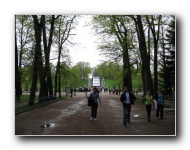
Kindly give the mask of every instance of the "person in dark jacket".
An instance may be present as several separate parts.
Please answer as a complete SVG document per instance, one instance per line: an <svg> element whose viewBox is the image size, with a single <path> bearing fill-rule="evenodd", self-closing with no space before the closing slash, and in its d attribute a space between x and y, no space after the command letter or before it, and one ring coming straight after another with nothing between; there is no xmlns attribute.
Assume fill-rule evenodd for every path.
<svg viewBox="0 0 190 150"><path fill-rule="evenodd" d="M123 104L123 125L124 123L125 127L127 122L130 123L130 116L131 108L131 104L134 104L134 100L136 100L136 98L133 94L129 92L127 87L124 87L124 93L121 94L120 100Z"/></svg>
<svg viewBox="0 0 190 150"><path fill-rule="evenodd" d="M157 106L156 119L158 119L159 115L160 112L160 120L163 121L164 121L163 117L163 113L164 101L164 95L162 94L162 90L163 89L159 88L157 93L155 95L155 99L157 102Z"/></svg>
<svg viewBox="0 0 190 150"><path fill-rule="evenodd" d="M94 102L94 103L91 107L91 116L90 120L92 120L96 121L97 114L98 102L100 103L100 107L101 105L102 107L100 98L99 94L99 90L95 87L94 86L93 91L89 96L90 99L90 97L93 98Z"/></svg>

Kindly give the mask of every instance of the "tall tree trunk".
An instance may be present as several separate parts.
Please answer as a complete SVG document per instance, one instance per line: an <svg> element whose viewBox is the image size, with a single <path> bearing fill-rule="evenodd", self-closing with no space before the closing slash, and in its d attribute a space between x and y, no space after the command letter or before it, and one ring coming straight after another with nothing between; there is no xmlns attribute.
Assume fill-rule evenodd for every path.
<svg viewBox="0 0 190 150"><path fill-rule="evenodd" d="M19 76L18 61L18 49L17 44L16 29L16 14L15 17L15 94L16 102L20 102L20 92L21 94L20 89L20 88L19 84L20 86L19 82L20 84L19 80Z"/></svg>
<svg viewBox="0 0 190 150"><path fill-rule="evenodd" d="M36 92L38 77L38 72L40 68L39 67L39 63L41 58L39 57L43 57L41 55L41 34L42 28L41 23L38 23L37 15L34 15L32 16L34 21L35 37L36 44L35 47L34 62L33 70L32 85L30 94L29 103L28 105L34 105L35 94Z"/></svg>
<svg viewBox="0 0 190 150"><path fill-rule="evenodd" d="M41 104L44 100L46 100L48 96L48 89L47 85L46 78L45 68L43 68L42 55L42 53L40 53L41 58L40 56L39 61L39 72L40 86L39 101L37 102Z"/></svg>
<svg viewBox="0 0 190 150"><path fill-rule="evenodd" d="M125 47L125 49L123 49L123 87L128 87L129 89L129 84L128 71L128 70L127 60L128 62L127 58L128 53L127 55L128 52L126 51L128 51Z"/></svg>
<svg viewBox="0 0 190 150"><path fill-rule="evenodd" d="M158 22L158 28L157 32L155 29L155 25L154 21L155 19L152 14L151 19L152 17L151 23L148 17L147 15L146 17L147 21L149 24L149 28L151 29L154 40L154 91L155 93L158 89L158 78L157 65L158 59L157 61L158 49L158 43L159 39L160 27L161 19L161 15L159 15Z"/></svg>
<svg viewBox="0 0 190 150"><path fill-rule="evenodd" d="M61 98L61 79L60 66L60 59L58 59L58 62L56 68L55 81L55 86L54 97L56 97L56 96L57 90L59 94L59 98Z"/></svg>
<svg viewBox="0 0 190 150"><path fill-rule="evenodd" d="M47 45L46 31L45 22L45 17L43 14L42 18L43 16L43 41L44 45L45 59L45 77L44 75L45 79L47 76L47 83L48 93L45 95L49 95L51 98L53 95L53 91L52 82L51 71L49 59L50 55L50 53L52 42L54 27L55 17L56 16L52 15L51 24L49 36L49 40Z"/></svg>
<svg viewBox="0 0 190 150"><path fill-rule="evenodd" d="M56 66L55 81L55 85L53 86L55 86L54 91L54 96L56 99L57 87L57 81L58 77L57 79L58 75L58 63Z"/></svg>
<svg viewBox="0 0 190 150"><path fill-rule="evenodd" d="M137 34L139 43L139 47L141 58L141 67L142 65L141 70L142 77L143 91L143 95L147 94L146 93L147 87L146 75L146 71L145 60L144 62L145 59L143 54L142 56L142 50L143 48L141 40L140 42L141 37L138 25L138 20L133 16L129 16L134 20Z"/></svg>
<svg viewBox="0 0 190 150"><path fill-rule="evenodd" d="M20 41L20 45L19 60L19 81L20 95L22 95L22 74L21 67L22 63L23 49L23 26L24 28L23 16L22 18L21 21L22 19L21 23L22 27L21 25L21 31L19 32L21 32L20 36L21 34Z"/></svg>
<svg viewBox="0 0 190 150"><path fill-rule="evenodd" d="M154 40L154 92L157 92L158 88L158 76L157 67L157 63L158 59L157 61L158 50L157 47L158 41L156 40Z"/></svg>
<svg viewBox="0 0 190 150"><path fill-rule="evenodd" d="M141 16L139 15L137 15L137 19L136 21L139 35L138 36L139 41L139 45L141 56L142 61L143 69L145 69L146 78L146 82L147 90L148 90L152 91L150 92L153 93L153 87L151 73L150 69L150 65L148 65L149 63L147 62L151 60L148 60L147 53L146 44L144 32L142 23Z"/></svg>
<svg viewBox="0 0 190 150"><path fill-rule="evenodd" d="M148 49L147 56L148 60L149 60L147 65L151 66L150 65L150 58L151 60L150 55L150 50L151 52L150 48L151 50L150 37L150 28L148 28Z"/></svg>
<svg viewBox="0 0 190 150"><path fill-rule="evenodd" d="M131 73L130 64L129 55L127 43L123 44L125 45L123 48L123 87L128 87L128 89L131 93L132 91L132 82Z"/></svg>
<svg viewBox="0 0 190 150"><path fill-rule="evenodd" d="M118 39L123 51L123 87L128 87L129 91L132 92L132 82L130 66L129 53L127 37L127 31L128 33L127 29L124 24L122 20L119 20L122 25L122 26L124 29L124 34L121 30L119 26L117 21L116 20L115 16L112 16L111 19L113 19L114 24L113 25L113 29Z"/></svg>
<svg viewBox="0 0 190 150"><path fill-rule="evenodd" d="M162 47L163 51L162 55L163 59L162 58L163 64L163 70L164 76L163 74L164 85L164 89L166 89L165 83L167 83L167 79L165 74L166 72L166 61L165 54L166 56L165 51L165 45L164 40L165 42L164 36L163 25L162 28Z"/></svg>
<svg viewBox="0 0 190 150"><path fill-rule="evenodd" d="M58 82L59 80L58 85L59 97L60 99L61 97L61 74L60 65L59 63L59 67L58 74L59 72L58 78L59 76L58 80L59 78Z"/></svg>
<svg viewBox="0 0 190 150"><path fill-rule="evenodd" d="M147 86L146 83L146 76L144 63L141 68L142 79L143 87L143 95L147 94L146 93Z"/></svg>

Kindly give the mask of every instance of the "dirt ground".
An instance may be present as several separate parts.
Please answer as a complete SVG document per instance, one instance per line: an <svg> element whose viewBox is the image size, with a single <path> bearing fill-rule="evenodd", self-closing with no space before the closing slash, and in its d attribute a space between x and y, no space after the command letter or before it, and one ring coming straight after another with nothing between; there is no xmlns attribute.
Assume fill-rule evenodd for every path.
<svg viewBox="0 0 190 150"><path fill-rule="evenodd" d="M87 100L84 93L77 93L74 97L59 101L43 107L38 108L15 116L15 135L24 136L37 135L60 136L143 136L155 136L159 135L168 136L176 136L176 125L175 116L176 115L164 112L164 122L155 119L156 110L152 110L151 115L151 122L147 121L145 106L138 102L132 105L131 116L131 123L127 123L126 128L123 124L123 111L122 104L119 99L121 97L118 95L110 95L107 93L101 93L100 95L102 103L102 106L98 105L97 120L92 122L90 119L91 108L87 104Z"/></svg>

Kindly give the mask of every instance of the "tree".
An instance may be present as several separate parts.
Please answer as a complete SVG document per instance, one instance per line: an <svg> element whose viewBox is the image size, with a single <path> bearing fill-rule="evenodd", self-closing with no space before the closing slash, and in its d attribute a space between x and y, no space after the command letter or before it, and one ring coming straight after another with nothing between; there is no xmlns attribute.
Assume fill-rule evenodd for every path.
<svg viewBox="0 0 190 150"><path fill-rule="evenodd" d="M16 94L15 92L16 102L19 102L20 101L20 97L21 91L20 90L21 88L20 87L21 85L19 79L20 79L19 76L18 61L18 49L17 44L16 29L16 15L15 18L15 88Z"/></svg>
<svg viewBox="0 0 190 150"><path fill-rule="evenodd" d="M129 49L128 34L128 30L125 25L123 18L119 17L115 18L115 16L113 16L113 22L115 23L114 30L118 39L119 42L121 46L123 51L123 56L122 54L123 58L123 87L128 87L129 91L132 92L132 82L130 66ZM120 27L119 25L120 22Z"/></svg>
<svg viewBox="0 0 190 150"><path fill-rule="evenodd" d="M138 37L139 44L139 48L141 56L142 66L142 73L143 89L143 93L145 94L147 89L149 89L153 94L153 87L151 74L149 62L150 60L149 58L148 60L147 49L146 43L145 36L143 28L142 20L140 15L136 15L138 16L132 16L130 17L134 20L136 28L136 32Z"/></svg>
<svg viewBox="0 0 190 150"><path fill-rule="evenodd" d="M35 94L36 92L38 78L39 70L41 70L41 76L43 72L42 71L43 66L42 59L41 42L42 25L42 17L39 17L39 20L37 15L33 15L32 17L33 17L35 33L35 48L34 61L33 70L32 85L30 93L29 104L27 105L34 105ZM42 77L41 79L41 84L42 82Z"/></svg>
<svg viewBox="0 0 190 150"><path fill-rule="evenodd" d="M90 63L88 62L81 61L83 62L78 62L76 65L76 66L78 69L80 73L80 78L83 79L83 80L88 78L88 76L91 72Z"/></svg>
<svg viewBox="0 0 190 150"><path fill-rule="evenodd" d="M122 65L118 65L117 63L109 61L105 62L104 62L97 66L94 72L94 75L100 76L105 78L103 79L110 79L115 81L115 84L117 87L121 87L123 82L122 77L122 72L123 68Z"/></svg>
<svg viewBox="0 0 190 150"><path fill-rule="evenodd" d="M22 94L22 71L23 63L24 57L23 59L25 52L26 54L27 49L26 47L29 42L30 42L29 39L31 30L30 17L26 15L17 15L19 16L14 16L16 17L15 24L17 26L15 30L16 32L17 30L17 35L18 35L16 39L18 43L17 47L18 51L18 69L19 67L18 74L18 79L17 77L18 81L20 90L19 91L21 96Z"/></svg>
<svg viewBox="0 0 190 150"><path fill-rule="evenodd" d="M133 37L131 33L133 32L130 28L134 26L131 23L131 19L127 16L97 16L99 17L94 17L94 21L95 25L96 28L101 29L101 31L95 31L98 32L100 34L106 35L110 35L108 37L103 39L104 41L108 39L110 41L104 43L106 44L100 47L102 51L102 49L108 54L116 61L119 59L122 59L123 67L123 86L127 86L130 91L132 91L132 83L131 72L130 67L133 60L131 58L133 57L130 54L133 48L134 48L132 40ZM99 26L98 26L95 24L99 24Z"/></svg>
<svg viewBox="0 0 190 150"><path fill-rule="evenodd" d="M60 70L61 60L61 56L63 49L63 44L67 41L68 41L69 36L71 35L70 33L72 29L74 29L73 25L72 27L75 17L76 19L76 15L72 16L63 16L59 17L57 24L58 22L58 24L56 36L56 42L58 45L58 59L56 67L55 80L55 86L54 95L56 98L57 88L59 91L59 97L61 97L61 74ZM58 85L57 83L58 81Z"/></svg>
<svg viewBox="0 0 190 150"><path fill-rule="evenodd" d="M150 17L146 16L146 19L148 23L149 27L151 30L153 36L154 42L154 91L156 92L158 89L158 74L157 70L158 66L157 64L158 60L157 58L158 54L158 43L160 35L159 35L160 33L161 16L162 17L161 15L155 16L151 15ZM156 27L157 25L157 29L156 31Z"/></svg>
<svg viewBox="0 0 190 150"><path fill-rule="evenodd" d="M161 66L162 64L162 68L160 72L160 77L162 80L161 85L162 85L164 89L166 94L172 94L172 91L175 90L175 16L171 16L172 19L171 20L168 26L167 31L164 38L164 34L163 37L163 52L161 56L162 56L163 60Z"/></svg>
<svg viewBox="0 0 190 150"><path fill-rule="evenodd" d="M56 19L60 17L61 16L57 16L55 19L55 15L50 16L52 17L44 16L43 14L42 19L43 37L43 41L45 57L45 64L44 73L42 77L44 81L43 84L45 84L41 86L41 90L46 89L44 95L41 96L46 96L53 97L53 92L52 79L51 75L50 60L50 55L51 47L53 39L54 31L54 24ZM47 24L45 20L46 17L49 18L50 29L49 30L49 36L48 34L49 39L47 41ZM47 77L47 82L46 80Z"/></svg>

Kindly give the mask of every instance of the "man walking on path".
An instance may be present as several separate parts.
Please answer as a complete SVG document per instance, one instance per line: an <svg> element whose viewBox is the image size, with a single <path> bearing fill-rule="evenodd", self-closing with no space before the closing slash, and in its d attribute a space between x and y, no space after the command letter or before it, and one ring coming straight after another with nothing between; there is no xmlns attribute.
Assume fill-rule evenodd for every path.
<svg viewBox="0 0 190 150"><path fill-rule="evenodd" d="M124 123L125 127L127 122L130 123L130 118L131 104L134 104L134 100L136 100L136 98L133 94L129 92L127 87L124 87L124 93L121 94L120 100L123 104L123 125Z"/></svg>
<svg viewBox="0 0 190 150"><path fill-rule="evenodd" d="M163 121L164 121L163 117L163 113L164 99L164 95L162 94L162 90L163 89L159 88L157 93L155 94L155 98L157 102L157 106L156 119L158 119L159 115L159 111L161 113L160 116L160 120Z"/></svg>

